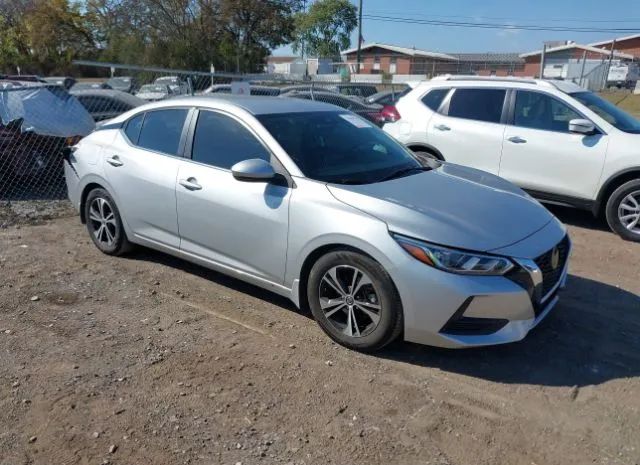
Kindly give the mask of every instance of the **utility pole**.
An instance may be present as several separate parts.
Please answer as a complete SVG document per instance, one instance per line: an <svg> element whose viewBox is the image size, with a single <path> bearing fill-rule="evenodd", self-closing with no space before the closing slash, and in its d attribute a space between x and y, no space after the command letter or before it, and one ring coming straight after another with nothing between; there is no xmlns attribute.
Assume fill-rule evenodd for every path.
<svg viewBox="0 0 640 465"><path fill-rule="evenodd" d="M543 48L541 56L540 69L540 79L544 79L545 58L545 57L547 45L546 42L543 44Z"/></svg>
<svg viewBox="0 0 640 465"><path fill-rule="evenodd" d="M361 53L362 31L362 8L363 0L359 0L359 10L358 31L358 35L357 42L358 40L357 49L357 73L360 74L361 58Z"/></svg>

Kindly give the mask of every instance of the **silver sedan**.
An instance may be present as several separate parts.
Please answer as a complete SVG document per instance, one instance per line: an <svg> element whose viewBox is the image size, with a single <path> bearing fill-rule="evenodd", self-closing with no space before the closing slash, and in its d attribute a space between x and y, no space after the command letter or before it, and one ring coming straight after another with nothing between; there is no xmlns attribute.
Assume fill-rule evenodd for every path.
<svg viewBox="0 0 640 465"><path fill-rule="evenodd" d="M97 129L69 152L65 168L69 195L96 246L105 254L123 255L136 244L164 251L289 297L299 307L309 309L322 329L336 342L357 350L378 350L401 335L407 341L454 348L504 343L520 340L554 308L567 274L570 243L565 227L536 201L506 181L478 170L432 161L418 161L407 149L369 122L345 110L321 102L263 97L199 97L177 99L145 105L122 115Z"/></svg>

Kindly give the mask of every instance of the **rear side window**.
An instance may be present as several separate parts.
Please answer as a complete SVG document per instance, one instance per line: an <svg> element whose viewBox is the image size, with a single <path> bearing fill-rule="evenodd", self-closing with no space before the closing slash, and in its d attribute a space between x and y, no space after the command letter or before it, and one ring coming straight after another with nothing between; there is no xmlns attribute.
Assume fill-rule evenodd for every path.
<svg viewBox="0 0 640 465"><path fill-rule="evenodd" d="M422 102L429 108L434 111L437 111L450 89L433 89L427 94L422 98Z"/></svg>
<svg viewBox="0 0 640 465"><path fill-rule="evenodd" d="M241 161L258 158L270 162L270 154L267 150L253 134L239 122L232 118L216 112L202 110L199 115L194 135L192 151L192 159L198 162L225 169L229 169L235 164Z"/></svg>
<svg viewBox="0 0 640 465"><path fill-rule="evenodd" d="M143 113L136 116L129 120L125 128L125 133L127 137L133 144L137 144L144 117L144 113Z"/></svg>
<svg viewBox="0 0 640 465"><path fill-rule="evenodd" d="M468 89L460 88L455 90L449 104L448 116L494 123L499 123L501 119L506 91L503 89Z"/></svg>
<svg viewBox="0 0 640 465"><path fill-rule="evenodd" d="M177 155L184 124L188 111L187 109L167 109L147 112L139 137L137 145L143 148L171 155Z"/></svg>

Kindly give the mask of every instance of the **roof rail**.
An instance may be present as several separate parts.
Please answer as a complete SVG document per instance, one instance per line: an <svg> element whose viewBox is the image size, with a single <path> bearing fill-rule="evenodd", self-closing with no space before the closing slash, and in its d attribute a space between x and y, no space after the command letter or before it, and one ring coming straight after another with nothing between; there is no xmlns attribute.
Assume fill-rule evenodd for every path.
<svg viewBox="0 0 640 465"><path fill-rule="evenodd" d="M504 77L488 76L466 75L440 75L431 79L438 81L480 81L503 82L513 82L533 84L539 84L538 80L524 78L514 77Z"/></svg>

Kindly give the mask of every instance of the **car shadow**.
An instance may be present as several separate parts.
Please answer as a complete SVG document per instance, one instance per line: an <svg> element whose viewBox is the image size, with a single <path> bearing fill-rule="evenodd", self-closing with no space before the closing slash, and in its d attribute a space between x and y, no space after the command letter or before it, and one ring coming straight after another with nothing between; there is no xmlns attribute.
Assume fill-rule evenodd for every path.
<svg viewBox="0 0 640 465"><path fill-rule="evenodd" d="M386 358L423 367L428 367L502 383L512 383L548 386L583 386L603 383L615 379L636 377L640 375L640 296L610 285L571 275L558 305L538 327L532 330L524 340L516 343L491 347L456 350L441 349L397 341L377 355Z"/></svg>
<svg viewBox="0 0 640 465"><path fill-rule="evenodd" d="M254 285L187 261L170 255L147 248L139 247L135 252L127 256L127 258L151 262L159 264L194 275L235 291L243 293L277 306L311 317L311 315L298 309L289 299Z"/></svg>
<svg viewBox="0 0 640 465"><path fill-rule="evenodd" d="M399 341L372 355L425 368L437 368L441 370L503 383L520 383L545 386L583 386L603 383L610 380L640 376L640 296L604 283L571 275L558 305L543 322L522 341L507 345L459 350L443 349ZM163 253L141 247L130 259L148 261L189 273L230 289L243 293L312 319L311 314L300 310L288 299L253 285L206 268Z"/></svg>
<svg viewBox="0 0 640 465"><path fill-rule="evenodd" d="M588 229L604 231L611 231L605 219L601 217L596 217L589 211L569 207L547 204L542 204L563 223L570 225Z"/></svg>

